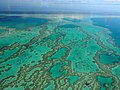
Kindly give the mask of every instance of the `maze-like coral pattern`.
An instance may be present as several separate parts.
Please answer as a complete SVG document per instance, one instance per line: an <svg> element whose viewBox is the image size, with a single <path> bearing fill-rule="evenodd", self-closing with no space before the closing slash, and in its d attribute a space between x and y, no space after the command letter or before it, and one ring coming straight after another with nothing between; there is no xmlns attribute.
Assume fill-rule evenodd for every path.
<svg viewBox="0 0 120 90"><path fill-rule="evenodd" d="M119 75L120 69L120 48L116 46L112 40L112 38L109 34L111 33L105 28L94 26L89 18L85 18L75 17L72 15L67 16L67 15L62 16L56 15L38 15L38 17L28 15L28 17L22 16L19 17L15 15L11 16L1 16L0 19L0 59L0 90L105 90L120 90L120 73ZM112 57L110 64L106 59L105 57L110 58Z"/></svg>

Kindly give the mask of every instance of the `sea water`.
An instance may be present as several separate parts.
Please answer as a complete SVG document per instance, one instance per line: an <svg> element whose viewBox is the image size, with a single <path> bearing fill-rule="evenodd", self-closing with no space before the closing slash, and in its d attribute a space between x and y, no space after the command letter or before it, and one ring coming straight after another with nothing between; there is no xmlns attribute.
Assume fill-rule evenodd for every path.
<svg viewBox="0 0 120 90"><path fill-rule="evenodd" d="M120 49L119 47L120 43L119 18L113 18L107 19L107 22L104 18L96 17L92 17L76 14L72 15L66 14L62 14L62 18L60 14L38 14L34 15L34 14L7 14L3 15L0 15L0 90L64 90L113 90L111 89L120 90L119 84L120 78Z"/></svg>

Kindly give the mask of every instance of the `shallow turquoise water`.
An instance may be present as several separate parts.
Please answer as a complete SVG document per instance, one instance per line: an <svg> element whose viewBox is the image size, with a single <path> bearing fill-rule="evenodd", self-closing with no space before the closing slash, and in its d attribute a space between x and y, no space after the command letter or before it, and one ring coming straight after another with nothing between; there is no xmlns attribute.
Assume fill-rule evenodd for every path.
<svg viewBox="0 0 120 90"><path fill-rule="evenodd" d="M63 28L75 28L78 27L72 24L66 24L58 27Z"/></svg>
<svg viewBox="0 0 120 90"><path fill-rule="evenodd" d="M102 53L104 54L101 54L100 58L100 62L104 64L111 64L120 63L120 57L118 56L113 55L115 54L109 55L106 53Z"/></svg>
<svg viewBox="0 0 120 90"><path fill-rule="evenodd" d="M110 90L113 90L113 86L112 85L113 81L111 77L107 78L103 76L99 76L98 75L97 80L100 82L101 86L100 90L108 90L106 89ZM107 87L108 87L108 88L107 89Z"/></svg>

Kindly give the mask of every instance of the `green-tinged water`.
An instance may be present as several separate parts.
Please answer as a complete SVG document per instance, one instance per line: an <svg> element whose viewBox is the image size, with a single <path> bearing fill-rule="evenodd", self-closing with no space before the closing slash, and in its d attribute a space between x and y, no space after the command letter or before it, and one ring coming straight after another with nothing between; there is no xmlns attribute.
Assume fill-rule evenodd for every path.
<svg viewBox="0 0 120 90"><path fill-rule="evenodd" d="M102 53L100 57L100 62L104 64L113 64L120 63L120 56L117 56L113 54L109 54L111 55L104 53Z"/></svg>
<svg viewBox="0 0 120 90"><path fill-rule="evenodd" d="M95 25L94 25L92 20L89 16L73 15L66 15L44 14L37 14L35 15L29 14L25 15L21 14L14 15L16 14L6 15L0 15L0 90L120 90L120 49L115 43L111 35L111 31L107 28Z"/></svg>
<svg viewBox="0 0 120 90"><path fill-rule="evenodd" d="M114 83L111 77L105 78L107 77L99 76L98 76L97 80L98 80L101 86L101 88L99 89L104 90L113 90L114 87L113 87L112 83Z"/></svg>

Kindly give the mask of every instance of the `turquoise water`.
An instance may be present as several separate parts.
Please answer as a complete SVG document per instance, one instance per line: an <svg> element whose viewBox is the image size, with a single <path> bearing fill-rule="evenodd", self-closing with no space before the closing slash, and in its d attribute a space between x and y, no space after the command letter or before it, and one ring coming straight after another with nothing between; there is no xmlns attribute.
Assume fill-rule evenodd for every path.
<svg viewBox="0 0 120 90"><path fill-rule="evenodd" d="M92 18L93 24L99 26L101 26L107 28L112 32L111 36L112 36L116 44L116 45L120 47L120 18L115 17L117 18L113 17L114 18L109 17L111 18L108 17L106 18Z"/></svg>
<svg viewBox="0 0 120 90"><path fill-rule="evenodd" d="M4 16L0 17L0 25L2 26L6 26L7 24L7 27L12 28L16 28L18 30L27 29L29 26L29 28L32 27L44 24L48 22L48 20L43 18L27 18L19 16Z"/></svg>
<svg viewBox="0 0 120 90"><path fill-rule="evenodd" d="M63 20L65 20L73 22L80 22L81 20L80 19L72 18L63 18Z"/></svg>
<svg viewBox="0 0 120 90"><path fill-rule="evenodd" d="M78 27L73 24L66 24L58 27L63 28L75 28Z"/></svg>
<svg viewBox="0 0 120 90"><path fill-rule="evenodd" d="M120 63L120 57L113 54L110 55L106 53L102 53L104 54L101 54L100 58L100 62L104 64L111 64Z"/></svg>
<svg viewBox="0 0 120 90"><path fill-rule="evenodd" d="M62 17L58 15L52 14L39 14L35 15L29 14L24 15L20 14L14 15L16 14L6 15L0 15L0 90L113 90L120 90L119 84L120 78L120 49L117 44L118 43L114 44L114 41L115 37L110 34L111 29L106 30L104 24L103 26L94 24L89 17L85 16L77 15L62 15ZM119 32L115 31L118 37ZM112 21L108 27L112 26ZM117 24L115 28L120 28ZM100 20L100 24L102 23Z"/></svg>
<svg viewBox="0 0 120 90"><path fill-rule="evenodd" d="M100 90L113 90L114 87L112 86L113 80L111 77L105 78L107 77L102 76L98 76L97 79L100 83L101 87Z"/></svg>
<svg viewBox="0 0 120 90"><path fill-rule="evenodd" d="M61 76L62 75L67 73L67 70L62 70L62 66L64 66L68 63L65 62L61 64L58 64L52 67L50 70L52 78L56 78Z"/></svg>

